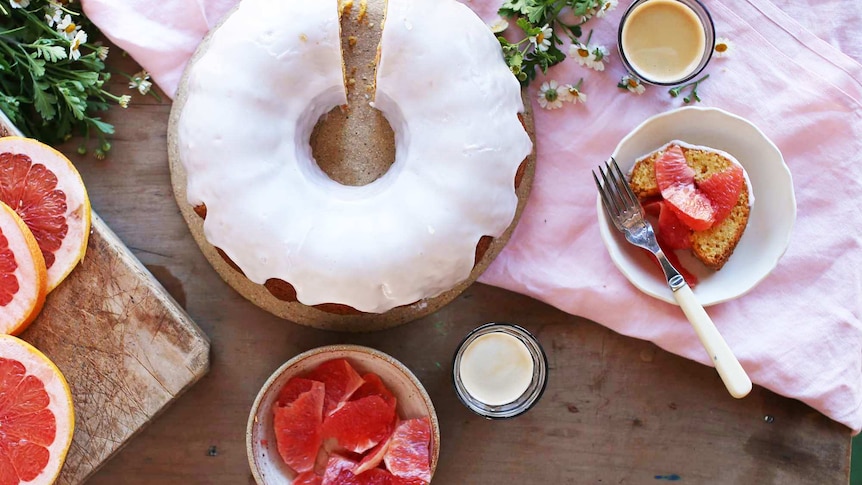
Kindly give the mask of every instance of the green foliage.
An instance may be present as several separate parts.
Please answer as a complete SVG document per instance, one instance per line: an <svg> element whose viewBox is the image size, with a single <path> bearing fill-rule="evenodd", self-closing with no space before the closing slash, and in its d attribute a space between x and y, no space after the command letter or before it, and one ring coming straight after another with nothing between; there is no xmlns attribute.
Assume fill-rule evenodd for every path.
<svg viewBox="0 0 862 485"><path fill-rule="evenodd" d="M103 63L108 49L88 42L80 36L75 40L74 33L82 29L89 37L98 34L95 28L81 13L79 4L54 0L32 0L25 7L15 8L9 0L0 0L0 109L26 135L52 145L60 143L75 135L81 135L88 139L95 135L99 148L95 152L104 156L103 146L108 146L106 136L114 133L113 126L101 120L97 113L105 110L114 102L126 107L129 96L116 96L105 90L105 83L111 78ZM68 30L61 27L57 19L65 20L67 15L73 24Z"/></svg>
<svg viewBox="0 0 862 485"><path fill-rule="evenodd" d="M539 70L546 72L548 68L561 62L566 58L566 54L561 50L562 40L558 32L577 43L582 34L582 26L593 17L604 3L602 0L506 0L498 11L502 17L514 20L525 36L520 41L511 42L502 35L498 36L507 64L522 84L526 86L536 77ZM546 50L537 48L536 39L541 37L545 28L551 28L550 45ZM563 13L568 13L577 20L571 24L565 22L560 18Z"/></svg>

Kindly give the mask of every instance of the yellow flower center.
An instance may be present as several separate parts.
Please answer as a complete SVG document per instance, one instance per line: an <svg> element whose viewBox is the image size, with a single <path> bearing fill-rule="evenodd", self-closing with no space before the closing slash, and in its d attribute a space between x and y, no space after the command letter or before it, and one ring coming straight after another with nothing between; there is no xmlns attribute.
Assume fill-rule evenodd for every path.
<svg viewBox="0 0 862 485"><path fill-rule="evenodd" d="M628 82L628 86L632 88L636 88L638 84L638 82L634 79L629 79Z"/></svg>
<svg viewBox="0 0 862 485"><path fill-rule="evenodd" d="M718 43L720 44L716 44L715 49L717 52L722 53L727 51L728 49L728 45L724 43Z"/></svg>
<svg viewBox="0 0 862 485"><path fill-rule="evenodd" d="M577 52L578 52L578 55L584 58L586 58L589 56L589 52L588 50L583 48L579 48Z"/></svg>
<svg viewBox="0 0 862 485"><path fill-rule="evenodd" d="M544 34L545 33L541 32L536 36L536 40L537 44L541 45L544 42L545 38Z"/></svg>
<svg viewBox="0 0 862 485"><path fill-rule="evenodd" d="M71 33L75 31L76 27L77 27L75 23L71 23L63 30L67 33Z"/></svg>

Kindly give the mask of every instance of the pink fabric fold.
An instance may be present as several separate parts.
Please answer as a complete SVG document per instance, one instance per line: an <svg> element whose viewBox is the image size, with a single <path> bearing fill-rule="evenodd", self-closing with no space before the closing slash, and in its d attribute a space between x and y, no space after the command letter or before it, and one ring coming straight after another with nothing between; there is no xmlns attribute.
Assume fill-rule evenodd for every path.
<svg viewBox="0 0 862 485"><path fill-rule="evenodd" d="M862 212L856 206L862 193L862 69L858 61L860 9L845 2L780 2L781 8L766 0L713 0L708 3L719 35L734 41L732 56L713 60L706 70L712 77L699 88L704 105L721 108L751 120L779 146L792 173L799 211L790 246L776 269L751 292L738 299L711 307L707 310L755 383L806 403L858 433L862 427L862 281ZM679 308L640 293L613 265L598 233L595 189L589 171L611 153L620 139L649 116L680 106L683 100L668 97L665 89L650 87L640 97L615 87L624 72L615 50L616 29L623 6L592 22L593 40L614 52L605 72L588 71L570 59L540 77L573 84L583 77L588 103L553 111L542 110L535 101L538 82L530 89L535 115L538 161L533 191L522 218L509 244L480 281L535 297L565 311L594 320L622 334L651 341L669 351L708 365L707 356ZM166 0L155 3L138 0L83 0L88 16L118 45L128 51L169 95L175 92L183 67L200 40L235 0ZM486 20L492 17L501 0L476 0L464 2ZM801 25L799 20L816 25L819 37ZM852 47L856 60L838 50ZM824 24L819 21L826 17L843 22Z"/></svg>

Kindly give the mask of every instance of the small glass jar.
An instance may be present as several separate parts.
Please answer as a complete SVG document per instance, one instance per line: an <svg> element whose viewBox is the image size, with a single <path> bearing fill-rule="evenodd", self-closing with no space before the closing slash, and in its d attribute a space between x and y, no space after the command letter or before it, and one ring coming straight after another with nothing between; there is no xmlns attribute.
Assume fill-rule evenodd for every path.
<svg viewBox="0 0 862 485"><path fill-rule="evenodd" d="M499 419L510 418L520 415L532 408L540 399L547 385L548 373L548 363L546 355L541 345L535 337L522 327L512 324L491 322L483 325L470 332L459 345L454 356L453 369L453 383L457 396L466 407L475 413L489 419ZM500 404L489 404L472 395L465 382L462 366L465 354L480 337L487 336L496 333L513 338L518 342L523 345L532 363L532 372L525 390L517 396L513 396L511 401Z"/></svg>
<svg viewBox="0 0 862 485"><path fill-rule="evenodd" d="M628 72L643 82L660 86L671 86L686 83L702 72L709 62L712 56L715 44L715 29L713 20L709 12L702 2L698 0L635 0L630 5L622 17L619 26L617 43L620 57ZM651 2L655 4L675 4L690 12L703 30L704 40L703 50L699 53L695 64L689 69L680 72L678 76L657 78L657 73L650 73L639 67L631 58L625 47L624 32L627 23L635 11ZM666 35L677 30L653 28L652 31L660 35ZM669 46L661 49L653 48L654 52L666 52Z"/></svg>

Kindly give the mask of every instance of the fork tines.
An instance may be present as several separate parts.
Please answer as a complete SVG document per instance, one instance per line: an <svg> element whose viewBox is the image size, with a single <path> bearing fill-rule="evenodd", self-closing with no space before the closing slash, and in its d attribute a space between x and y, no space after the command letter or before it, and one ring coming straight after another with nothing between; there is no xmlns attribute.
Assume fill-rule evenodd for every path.
<svg viewBox="0 0 862 485"><path fill-rule="evenodd" d="M614 158L612 156L609 161L605 163L604 169L600 166L598 168L603 183L599 181L598 177L593 170L593 177L596 185L606 209L613 218L622 212L634 208L639 207L639 202L626 181Z"/></svg>

